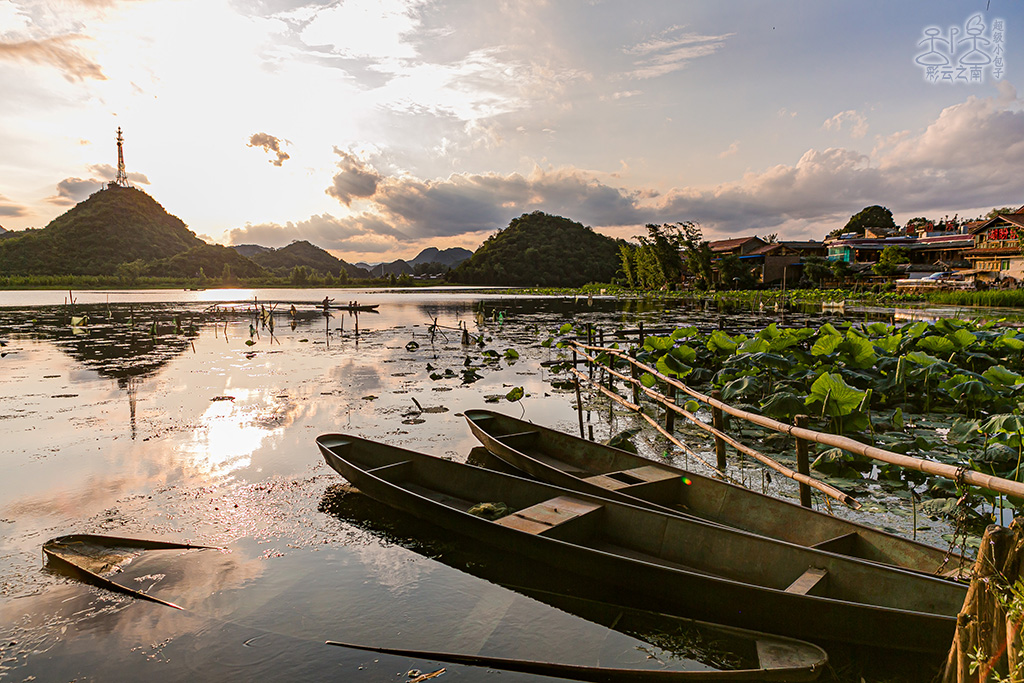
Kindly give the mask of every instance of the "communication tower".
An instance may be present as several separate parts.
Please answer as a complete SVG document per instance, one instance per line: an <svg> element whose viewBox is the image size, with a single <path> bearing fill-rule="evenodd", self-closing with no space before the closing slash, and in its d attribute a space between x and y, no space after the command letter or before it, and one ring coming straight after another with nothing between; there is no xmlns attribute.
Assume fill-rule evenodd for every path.
<svg viewBox="0 0 1024 683"><path fill-rule="evenodd" d="M114 185L124 187L131 187L126 174L123 152L123 141L122 130L118 126L117 133L117 138L118 162L116 179L110 185Z"/></svg>

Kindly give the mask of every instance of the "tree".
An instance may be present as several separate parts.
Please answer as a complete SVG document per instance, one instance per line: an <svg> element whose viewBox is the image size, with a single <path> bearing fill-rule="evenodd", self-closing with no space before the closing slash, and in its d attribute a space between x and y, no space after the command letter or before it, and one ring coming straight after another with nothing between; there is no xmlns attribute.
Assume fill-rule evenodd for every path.
<svg viewBox="0 0 1024 683"><path fill-rule="evenodd" d="M866 228L896 228L891 211L884 207L877 205L872 205L852 216L843 228L838 228L829 233L828 237L837 237L842 234L849 233L855 233L860 236L864 235Z"/></svg>
<svg viewBox="0 0 1024 683"><path fill-rule="evenodd" d="M907 248L898 246L886 246L879 257L879 261L872 266L872 272L877 275L886 276L893 276L897 271L897 265L905 263L909 263L909 252Z"/></svg>
<svg viewBox="0 0 1024 683"><path fill-rule="evenodd" d="M686 271L692 276L696 278L696 287L704 289L710 287L713 281L713 271L712 266L713 254L710 249L709 242L703 239L702 231L699 225L690 221L682 223L677 223L682 239L680 244L682 251L682 256Z"/></svg>
<svg viewBox="0 0 1024 683"><path fill-rule="evenodd" d="M1013 214L1017 209L1013 207L1003 207L1001 208L995 208L983 217L986 221L996 217L1001 214Z"/></svg>
<svg viewBox="0 0 1024 683"><path fill-rule="evenodd" d="M290 277L290 283L296 286L304 286L309 283L311 275L311 269L307 266L296 266L291 270Z"/></svg>
<svg viewBox="0 0 1024 683"><path fill-rule="evenodd" d="M779 237L778 233L772 233L762 236L761 238L765 243L772 244L779 242Z"/></svg>
<svg viewBox="0 0 1024 683"><path fill-rule="evenodd" d="M823 280L831 276L833 272L832 267L827 259L819 256L807 256L803 261L803 277L810 281L816 285L820 285Z"/></svg>
<svg viewBox="0 0 1024 683"><path fill-rule="evenodd" d="M624 242L619 245L621 265L621 269L625 276L626 282L631 289L635 289L637 285L635 274L635 249L628 244Z"/></svg>
<svg viewBox="0 0 1024 683"><path fill-rule="evenodd" d="M681 282L683 271L683 262L680 252L683 240L683 232L680 224L674 225L665 224L660 226L649 223L646 227L648 236L637 236L641 243L640 250L646 250L657 264L656 270L660 272L660 281L649 283L648 288L659 288L663 286L673 289Z"/></svg>
<svg viewBox="0 0 1024 683"><path fill-rule="evenodd" d="M725 289L752 289L756 285L756 281L749 267L735 254L730 254L719 260L719 271L721 283Z"/></svg>
<svg viewBox="0 0 1024 683"><path fill-rule="evenodd" d="M934 227L934 222L925 217L913 217L906 223L905 227L908 232L913 231L931 231Z"/></svg>
<svg viewBox="0 0 1024 683"><path fill-rule="evenodd" d="M840 282L844 282L852 275L852 270L848 262L842 260L838 260L831 263L831 267L832 275Z"/></svg>

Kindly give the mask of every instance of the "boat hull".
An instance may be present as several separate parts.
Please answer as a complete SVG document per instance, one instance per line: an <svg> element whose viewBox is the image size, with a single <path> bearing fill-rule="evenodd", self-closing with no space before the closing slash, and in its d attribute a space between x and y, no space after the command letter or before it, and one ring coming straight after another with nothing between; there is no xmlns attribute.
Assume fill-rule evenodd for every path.
<svg viewBox="0 0 1024 683"><path fill-rule="evenodd" d="M615 601L629 606L811 640L840 641L894 649L942 652L949 647L966 588L949 582L805 548L746 533L660 513L344 435L322 435L317 442L327 463L364 493L378 501L502 550L527 573L540 563L577 576L587 577L616 586ZM559 514L574 507L590 511L537 533L522 529L534 509L545 506ZM502 518L495 522L465 512L467 503L500 500L515 510L515 525ZM792 590L809 570L824 571L829 581L801 593Z"/></svg>
<svg viewBox="0 0 1024 683"><path fill-rule="evenodd" d="M559 486L677 515L690 515L707 521L798 544L933 575L958 568L945 551L860 524L678 468L609 446L592 442L488 410L471 410L464 413L472 432L483 445L502 460L532 477ZM657 481L635 481L627 485L628 471L654 469L676 476Z"/></svg>

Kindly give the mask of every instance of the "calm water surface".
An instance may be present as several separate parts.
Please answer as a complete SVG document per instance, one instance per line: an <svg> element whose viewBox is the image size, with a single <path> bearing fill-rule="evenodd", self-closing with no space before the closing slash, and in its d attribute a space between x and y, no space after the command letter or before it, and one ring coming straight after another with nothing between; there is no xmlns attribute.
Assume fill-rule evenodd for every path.
<svg viewBox="0 0 1024 683"><path fill-rule="evenodd" d="M238 680L326 678L357 681L404 680L407 669L430 664L322 645L328 639L399 647L469 652L610 666L643 666L654 646L479 578L488 563L504 572L531 573L514 558L455 557L467 549L445 537L409 531L414 523L342 495L340 477L324 465L313 441L320 432L346 432L461 461L475 444L460 413L523 386L526 399L487 406L570 432L578 429L571 393L555 390L543 364L559 353L540 344L568 319L606 327L684 323L740 329L779 320L756 312L725 320L716 313L601 299L506 297L484 291L211 290L207 291L76 292L72 308L66 292L0 292L0 424L0 678L10 680L122 679L153 675L169 681L200 677ZM50 537L86 532L183 541L226 547L229 552L168 560L159 573L137 579L192 609L185 614L82 587L41 568L40 547ZM533 680L528 676L448 665L445 680ZM380 304L378 314L335 311L326 319L315 305L325 297ZM629 417L603 411L587 415L600 439L634 424ZM254 323L245 311L255 299L274 313L274 328ZM519 359L484 362L482 350L517 350ZM462 346L460 325L485 344ZM684 669L704 666L684 657L670 664ZM467 360L481 378L463 383ZM642 450L661 453L663 443L642 442ZM810 318L790 315L783 322L800 325ZM792 496L785 483L764 484Z"/></svg>

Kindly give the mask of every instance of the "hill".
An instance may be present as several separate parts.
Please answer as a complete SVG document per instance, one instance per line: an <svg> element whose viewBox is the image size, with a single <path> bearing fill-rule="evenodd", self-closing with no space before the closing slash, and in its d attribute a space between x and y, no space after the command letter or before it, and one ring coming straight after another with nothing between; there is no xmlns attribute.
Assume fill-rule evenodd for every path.
<svg viewBox="0 0 1024 683"><path fill-rule="evenodd" d="M117 186L108 186L53 220L45 228L0 241L0 271L5 274L38 275L64 274L75 275L99 275L112 273L122 264L137 261L151 261L169 258L177 254L205 244L178 218L168 213L158 202L141 190Z"/></svg>
<svg viewBox="0 0 1024 683"><path fill-rule="evenodd" d="M258 277L268 275L264 268L235 250L221 245L202 244L164 259L153 261L144 266L144 275L192 278L202 275L207 277L242 278Z"/></svg>
<svg viewBox="0 0 1024 683"><path fill-rule="evenodd" d="M248 244L244 245L233 245L230 247L246 258L251 258L256 254L272 251L274 250L272 248L254 244Z"/></svg>
<svg viewBox="0 0 1024 683"><path fill-rule="evenodd" d="M619 270L620 260L617 240L599 234L575 221L537 211L512 220L508 227L489 237L473 255L451 272L449 279L459 283L519 286L551 286L576 287L591 282L610 282Z"/></svg>
<svg viewBox="0 0 1024 683"><path fill-rule="evenodd" d="M443 250L440 250L435 247L430 247L423 250L414 258L407 263L414 267L421 264L438 263L453 268L473 256L473 252L463 248L455 247Z"/></svg>
<svg viewBox="0 0 1024 683"><path fill-rule="evenodd" d="M364 270L335 257L326 251L304 240L294 242L287 246L279 249L272 249L252 254L251 259L258 264L267 269L283 275L289 273L294 267L305 266L316 272L327 273L337 276L343 271L351 278L364 278L369 277L369 273Z"/></svg>

